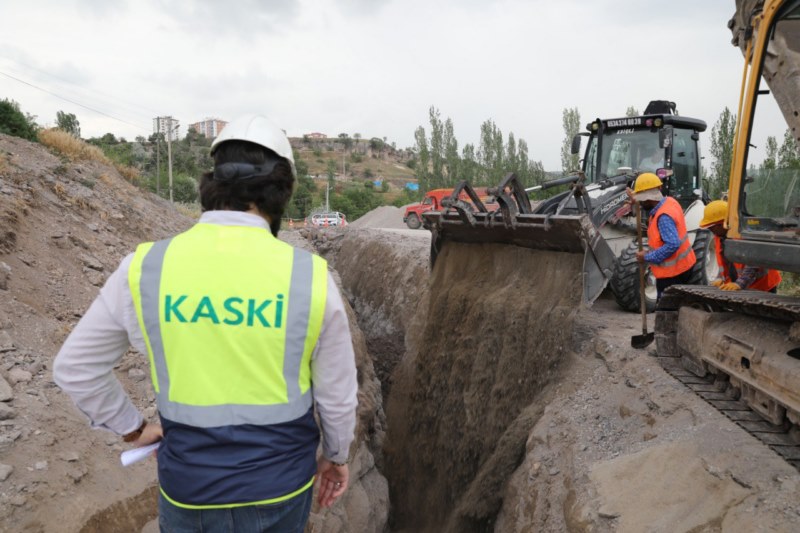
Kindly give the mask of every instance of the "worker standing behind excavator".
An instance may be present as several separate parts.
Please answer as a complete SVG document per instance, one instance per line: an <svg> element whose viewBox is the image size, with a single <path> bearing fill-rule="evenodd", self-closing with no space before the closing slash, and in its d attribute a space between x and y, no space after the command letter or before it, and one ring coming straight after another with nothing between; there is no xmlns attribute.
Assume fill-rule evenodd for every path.
<svg viewBox="0 0 800 533"><path fill-rule="evenodd" d="M732 291L745 289L758 290L775 293L782 279L780 271L730 262L724 256L724 247L727 231L723 225L728 209L728 203L723 200L715 200L705 206L703 218L700 222L700 226L709 230L715 235L717 261L720 267L719 279L712 281L711 285L718 286L721 290Z"/></svg>
<svg viewBox="0 0 800 533"><path fill-rule="evenodd" d="M634 182L633 199L639 202L642 207L650 212L647 231L648 243L650 250L637 252L637 261L650 264L651 271L656 279L657 297L660 298L664 290L671 285L689 283L692 269L697 260L688 237L683 210L678 201L671 197L665 197L661 191L662 182L654 173L642 173Z"/></svg>

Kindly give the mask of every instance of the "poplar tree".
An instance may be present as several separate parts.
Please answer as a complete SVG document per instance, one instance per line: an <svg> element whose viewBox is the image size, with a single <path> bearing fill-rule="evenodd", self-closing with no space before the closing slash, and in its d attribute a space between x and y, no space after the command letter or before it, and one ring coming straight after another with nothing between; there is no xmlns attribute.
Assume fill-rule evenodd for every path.
<svg viewBox="0 0 800 533"><path fill-rule="evenodd" d="M580 126L580 114L577 107L574 108L564 108L562 114L562 122L565 136L562 144L561 153L562 172L566 174L579 169L579 154L571 154L571 147L574 136L578 134Z"/></svg>
<svg viewBox="0 0 800 533"><path fill-rule="evenodd" d="M710 152L714 160L711 166L709 189L709 195L713 198L718 198L727 188L732 161L733 146L736 117L726 106L711 131L711 143Z"/></svg>

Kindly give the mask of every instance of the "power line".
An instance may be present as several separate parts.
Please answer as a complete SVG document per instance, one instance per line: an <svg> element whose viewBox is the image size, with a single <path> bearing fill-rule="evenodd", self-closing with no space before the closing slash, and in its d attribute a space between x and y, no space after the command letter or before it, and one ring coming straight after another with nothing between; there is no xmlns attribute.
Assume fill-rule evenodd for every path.
<svg viewBox="0 0 800 533"><path fill-rule="evenodd" d="M114 105L110 100L115 100L119 103L121 103L131 111L140 115L142 110L147 112L147 117L156 116L160 113L153 110L135 103L126 101L119 98L97 90L88 87L80 86L75 83L25 63L17 59L6 58L11 62L15 63L19 66L39 73L54 79L65 83L82 91L95 94L107 100ZM139 108L137 111L132 108Z"/></svg>
<svg viewBox="0 0 800 533"><path fill-rule="evenodd" d="M18 82L24 84L41 91L73 104L84 108L95 113L102 115L122 123L124 123L142 130L150 132L149 128L145 128L141 126L116 117L104 112L90 107L70 99L66 98L46 89L42 88L11 75L1 71L0 74Z"/></svg>

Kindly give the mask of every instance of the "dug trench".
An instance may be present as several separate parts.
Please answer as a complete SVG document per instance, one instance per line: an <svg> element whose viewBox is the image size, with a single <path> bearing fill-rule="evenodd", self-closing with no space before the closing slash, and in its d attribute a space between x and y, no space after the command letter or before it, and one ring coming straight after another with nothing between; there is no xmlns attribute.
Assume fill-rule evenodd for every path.
<svg viewBox="0 0 800 533"><path fill-rule="evenodd" d="M354 309L386 400L386 430L382 450L374 450L377 466L388 482L390 499L389 532L638 531L749 531L759 527L777 531L795 531L800 523L800 476L787 464L664 372L651 353L630 349L630 340L641 325L635 315L618 311L610 294L604 294L591 309L578 305L582 256L497 245L447 245L430 272L428 267L429 233L391 229L353 229L305 234L341 276L341 288Z"/></svg>

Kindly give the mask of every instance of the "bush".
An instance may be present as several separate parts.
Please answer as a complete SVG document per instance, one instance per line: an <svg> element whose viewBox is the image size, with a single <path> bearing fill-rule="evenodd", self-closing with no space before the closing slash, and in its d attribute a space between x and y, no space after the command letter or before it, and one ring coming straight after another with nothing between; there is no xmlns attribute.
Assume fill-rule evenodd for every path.
<svg viewBox="0 0 800 533"><path fill-rule="evenodd" d="M2 133L26 139L30 141L36 142L38 127L35 121L35 117L23 113L16 102L4 98L0 103L0 133Z"/></svg>
<svg viewBox="0 0 800 533"><path fill-rule="evenodd" d="M101 149L85 142L60 129L54 128L41 130L37 135L40 143L54 150L68 159L73 162L80 161L95 161L109 165L113 164L111 160L107 158Z"/></svg>

